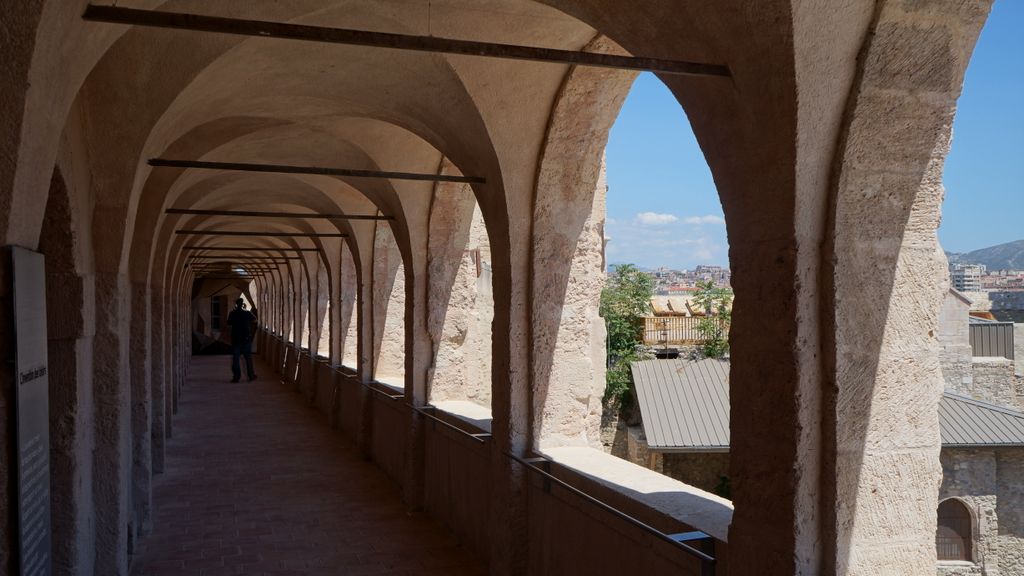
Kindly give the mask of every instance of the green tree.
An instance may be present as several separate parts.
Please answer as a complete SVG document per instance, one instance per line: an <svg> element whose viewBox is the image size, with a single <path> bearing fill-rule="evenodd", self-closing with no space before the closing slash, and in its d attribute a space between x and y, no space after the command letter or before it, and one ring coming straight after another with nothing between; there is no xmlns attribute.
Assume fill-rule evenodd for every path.
<svg viewBox="0 0 1024 576"><path fill-rule="evenodd" d="M733 296L731 290L724 288L717 288L712 280L697 282L697 291L694 297L694 302L705 311L706 316L698 323L697 330L705 339L701 347L702 354L710 358L721 358L729 353L728 331L731 321L731 307Z"/></svg>
<svg viewBox="0 0 1024 576"><path fill-rule="evenodd" d="M631 264L623 264L615 267L601 295L600 314L604 319L606 324L608 348L608 367L606 377L605 401L621 401L627 398L632 385L629 363L641 358L638 348L642 343L642 317L649 313L650 303L654 288L654 281L651 275L641 271Z"/></svg>

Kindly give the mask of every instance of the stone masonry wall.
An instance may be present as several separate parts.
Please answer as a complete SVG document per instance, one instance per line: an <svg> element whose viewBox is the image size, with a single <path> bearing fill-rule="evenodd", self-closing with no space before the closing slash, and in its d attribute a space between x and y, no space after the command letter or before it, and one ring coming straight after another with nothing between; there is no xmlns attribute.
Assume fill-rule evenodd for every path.
<svg viewBox="0 0 1024 576"><path fill-rule="evenodd" d="M996 478L997 496L996 509L999 520L997 540L1000 576L1024 574L1024 449L1011 448L996 450L997 473Z"/></svg>
<svg viewBox="0 0 1024 576"><path fill-rule="evenodd" d="M997 540L998 530L996 477L998 472L994 450L958 449L943 449L940 457L943 470L943 480L939 494L940 501L950 498L958 498L970 509L974 520L972 555L974 566L939 564L938 574L945 576L990 575L998 573L998 551Z"/></svg>
<svg viewBox="0 0 1024 576"><path fill-rule="evenodd" d="M973 381L969 394L976 399L1019 410L1024 409L1024 398L1021 397L1014 371L1015 371L1014 361L1001 357L974 357L972 366L973 374Z"/></svg>
<svg viewBox="0 0 1024 576"><path fill-rule="evenodd" d="M405 275L401 256L389 226L383 225L377 227L375 239L373 272L374 276L373 293L374 323L375 337L378 346L374 377L395 380L400 380L404 376L405 342Z"/></svg>
<svg viewBox="0 0 1024 576"><path fill-rule="evenodd" d="M730 461L728 453L667 453L662 455L663 463L662 473L673 478L706 491L720 495L719 490L723 478L728 478Z"/></svg>
<svg viewBox="0 0 1024 576"><path fill-rule="evenodd" d="M958 498L968 506L974 518L973 566L939 564L938 573L943 576L1004 576L1024 574L1024 484L1020 480L1024 475L1024 449L1015 448L977 449L943 448L941 455L943 480L940 492L940 501L949 498Z"/></svg>
<svg viewBox="0 0 1024 576"><path fill-rule="evenodd" d="M965 394L970 394L972 379L972 353L969 330L969 316L970 304L951 291L946 294L940 313L938 336L940 347L940 361L946 388Z"/></svg>
<svg viewBox="0 0 1024 576"><path fill-rule="evenodd" d="M440 339L437 344L437 352L430 401L465 400L490 408L491 382L491 324L494 312L492 291L489 242L481 213L478 207L473 209L469 231L469 237L464 247L458 247L461 254L446 306L437 308L445 313Z"/></svg>

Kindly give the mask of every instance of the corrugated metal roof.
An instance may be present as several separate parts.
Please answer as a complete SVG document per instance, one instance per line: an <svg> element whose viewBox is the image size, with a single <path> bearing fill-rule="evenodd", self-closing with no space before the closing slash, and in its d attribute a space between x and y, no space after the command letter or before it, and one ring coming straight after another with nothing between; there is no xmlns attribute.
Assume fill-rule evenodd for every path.
<svg viewBox="0 0 1024 576"><path fill-rule="evenodd" d="M693 450L727 449L729 442L729 390L728 385L729 361L707 359L694 362L689 360L673 359L633 362L631 367L643 417L644 429L648 444L653 448L685 448Z"/></svg>
<svg viewBox="0 0 1024 576"><path fill-rule="evenodd" d="M727 450L729 446L729 361L707 359L694 362L682 359L635 361L631 367L642 414L643 427L649 446L654 449L694 451L707 450ZM995 446L1024 446L1024 413L946 391L939 406L939 416L942 444L946 447Z"/></svg>
<svg viewBox="0 0 1024 576"><path fill-rule="evenodd" d="M943 446L951 447L980 446L1024 446L1024 414L1004 407L976 400L947 391L939 407L940 425Z"/></svg>

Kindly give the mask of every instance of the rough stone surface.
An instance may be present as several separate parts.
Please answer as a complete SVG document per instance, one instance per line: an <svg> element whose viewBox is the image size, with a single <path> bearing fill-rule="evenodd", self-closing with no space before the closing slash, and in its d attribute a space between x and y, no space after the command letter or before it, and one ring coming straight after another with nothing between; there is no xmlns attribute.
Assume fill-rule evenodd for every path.
<svg viewBox="0 0 1024 576"><path fill-rule="evenodd" d="M940 360L946 389L969 394L973 384L972 359L972 350L969 337L969 312L971 305L969 301L950 290L945 296L939 318L938 339L941 347Z"/></svg>
<svg viewBox="0 0 1024 576"><path fill-rule="evenodd" d="M490 407L491 339L490 331L493 312L492 280L490 249L482 217L468 188L464 186L450 187L438 186L432 209L428 305L430 316L427 326L434 338L435 360L430 387L429 401L468 400L486 407Z"/></svg>
<svg viewBox="0 0 1024 576"><path fill-rule="evenodd" d="M1020 481L1020 474L1024 473L1024 449L1016 448L972 449L958 448L944 448L941 455L943 478L939 499L958 498L972 513L973 525L972 562L969 566L958 563L939 563L939 576L1005 576L1024 573L1024 490Z"/></svg>
<svg viewBox="0 0 1024 576"><path fill-rule="evenodd" d="M1018 386L1018 380L1015 376L1015 368L1014 361L1001 357L974 357L972 365L973 382L968 394L977 399L1019 410L1024 410L1024 398L1020 394Z"/></svg>
<svg viewBox="0 0 1024 576"><path fill-rule="evenodd" d="M341 344L342 355L341 363L350 368L356 368L358 364L358 334L359 320L358 287L355 264L352 258L351 252L346 245L341 254L341 311L339 333L342 339Z"/></svg>
<svg viewBox="0 0 1024 576"><path fill-rule="evenodd" d="M401 381L405 372L405 278L404 265L390 229L386 224L378 225L374 246L374 264L373 293L375 345L376 354L374 376L380 378L389 378Z"/></svg>

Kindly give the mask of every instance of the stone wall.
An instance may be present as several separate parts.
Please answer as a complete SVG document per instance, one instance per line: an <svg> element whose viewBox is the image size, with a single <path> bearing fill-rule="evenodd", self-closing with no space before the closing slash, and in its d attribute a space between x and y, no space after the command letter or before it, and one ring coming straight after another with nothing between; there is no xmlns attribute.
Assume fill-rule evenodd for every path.
<svg viewBox="0 0 1024 576"><path fill-rule="evenodd" d="M999 570L1001 575L1024 574L1024 449L1004 449L996 451L996 460L997 470L996 481L997 495L996 510L999 520L999 532L997 537L999 561Z"/></svg>
<svg viewBox="0 0 1024 576"><path fill-rule="evenodd" d="M972 381L972 351L970 343L969 318L970 302L951 290L946 295L940 312L938 338L940 345L940 361L946 388L969 395Z"/></svg>
<svg viewBox="0 0 1024 576"><path fill-rule="evenodd" d="M1024 449L974 449L944 448L941 453L943 476L939 499L957 498L966 504L971 511L974 520L973 565L958 563L939 563L938 573L943 576L1002 576L1024 574L1024 489L1019 480L1024 474Z"/></svg>
<svg viewBox="0 0 1024 576"><path fill-rule="evenodd" d="M709 492L725 497L729 497L721 492L722 480L729 477L729 454L725 452L702 452L698 453L666 453L662 455L662 473L668 476Z"/></svg>
<svg viewBox="0 0 1024 576"><path fill-rule="evenodd" d="M1019 410L1024 409L1024 399L1020 394L1016 377L1014 372L1015 368L1014 361L1001 357L975 357L972 364L973 382L968 393L976 399Z"/></svg>
<svg viewBox="0 0 1024 576"><path fill-rule="evenodd" d="M358 318L359 310L357 305L358 287L355 264L350 250L346 243L342 249L340 274L341 280L341 308L339 333L342 339L341 344L341 350L342 354L341 363L351 368L356 368L358 364Z"/></svg>
<svg viewBox="0 0 1024 576"><path fill-rule="evenodd" d="M390 227L386 225L379 225L374 241L373 286L373 296L375 343L377 347L374 377L379 379L400 380L405 374L405 276L403 262Z"/></svg>
<svg viewBox="0 0 1024 576"><path fill-rule="evenodd" d="M670 453L662 452L651 449L647 442L642 426L627 426L623 425L616 426L607 425L603 427L604 439L604 451L613 455L703 490L720 495L723 478L729 477L729 454L725 452L704 452Z"/></svg>
<svg viewBox="0 0 1024 576"><path fill-rule="evenodd" d="M430 392L430 401L467 400L489 408L491 389L491 324L494 313L491 279L491 263L489 242L481 213L470 195L469 200L474 205L468 224L468 238L464 244L457 242L458 246L447 246L449 252L458 252L452 259L458 266L450 285L443 281L436 287L432 284L432 296L447 297L446 305L431 307L431 313L444 313L442 325L436 347L437 351Z"/></svg>

